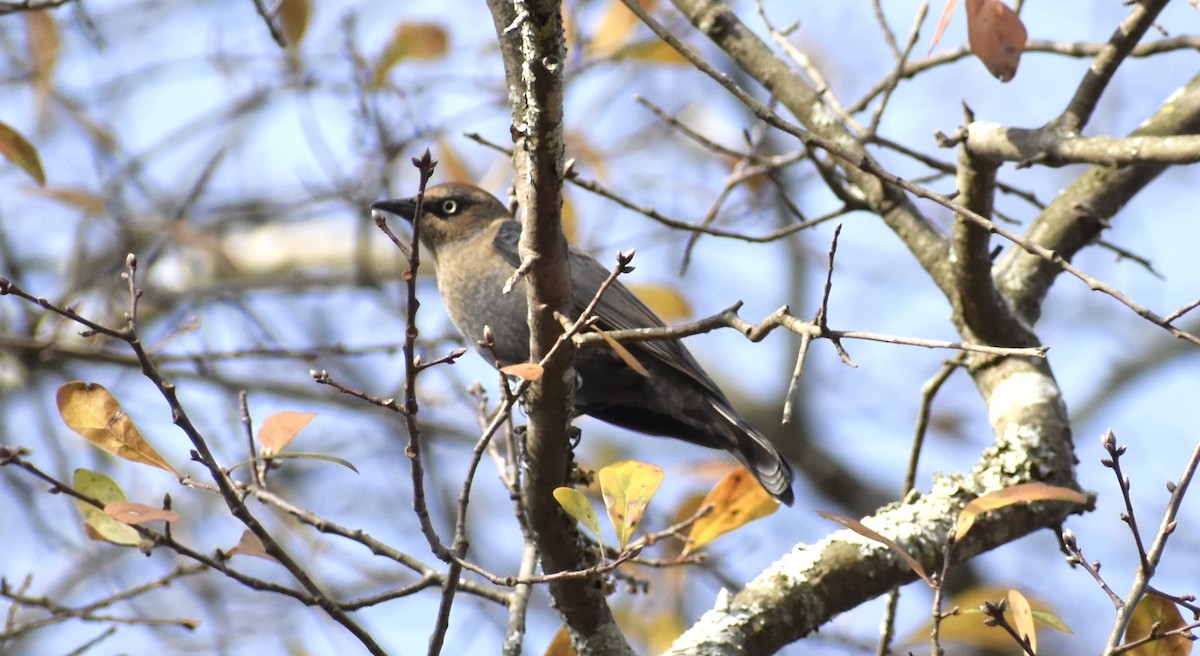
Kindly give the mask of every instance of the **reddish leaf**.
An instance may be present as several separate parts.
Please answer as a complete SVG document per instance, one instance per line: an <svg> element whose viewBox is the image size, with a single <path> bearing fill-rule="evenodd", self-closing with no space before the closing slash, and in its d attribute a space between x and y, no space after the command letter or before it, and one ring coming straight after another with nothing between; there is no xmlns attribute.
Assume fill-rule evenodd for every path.
<svg viewBox="0 0 1200 656"><path fill-rule="evenodd" d="M599 333L606 343L624 363L640 375L647 378L651 377L650 373L631 352L601 329L591 326L595 332Z"/></svg>
<svg viewBox="0 0 1200 656"><path fill-rule="evenodd" d="M138 503L128 502L112 502L105 505L103 512L109 516L126 524L135 525L155 521L163 521L170 522L180 520L179 515L175 512Z"/></svg>
<svg viewBox="0 0 1200 656"><path fill-rule="evenodd" d="M503 366L500 370L504 375L515 376L527 381L535 381L541 378L544 373L544 369L541 365L531 362L526 362Z"/></svg>
<svg viewBox="0 0 1200 656"><path fill-rule="evenodd" d="M817 511L820 516L840 524L858 534L885 545L898 555L902 557L912 570L932 588L933 584L920 563L892 540L868 527L856 520L829 512Z"/></svg>
<svg viewBox="0 0 1200 656"><path fill-rule="evenodd" d="M243 554L260 558L274 562L279 562L275 558L267 553L263 544L259 538L251 531L247 529L243 533L237 545L225 553L229 556L236 554Z"/></svg>
<svg viewBox="0 0 1200 656"><path fill-rule="evenodd" d="M942 12L933 35L930 47L930 53L938 42L943 34L946 27L957 5L957 0L947 0Z"/></svg>
<svg viewBox="0 0 1200 656"><path fill-rule="evenodd" d="M1020 58L1027 41L1027 31L1018 15L1000 0L966 0L969 40L972 52L982 61L992 75L1004 82L1010 81L1016 74Z"/></svg>

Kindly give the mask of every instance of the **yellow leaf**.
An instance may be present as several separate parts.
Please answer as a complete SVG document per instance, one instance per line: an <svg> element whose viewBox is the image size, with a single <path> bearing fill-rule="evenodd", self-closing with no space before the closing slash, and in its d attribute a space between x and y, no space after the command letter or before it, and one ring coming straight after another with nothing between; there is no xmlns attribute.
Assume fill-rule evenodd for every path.
<svg viewBox="0 0 1200 656"><path fill-rule="evenodd" d="M988 651L1013 652L1015 647L1011 635L999 628L986 626L980 606L986 601L997 601L1009 593L1007 589L990 586L975 586L949 597L943 605L947 608L956 607L960 609L959 614L944 618L940 629L942 640L969 645ZM1049 608L1044 602L1034 598L1026 598L1032 609L1032 616L1036 623L1067 633L1072 632ZM927 642L933 624L927 622L913 632L901 643L907 647ZM1006 611L1006 617L1013 618L1011 604ZM906 648L896 653L907 653ZM1015 619L1010 619L1010 624L1015 624Z"/></svg>
<svg viewBox="0 0 1200 656"><path fill-rule="evenodd" d="M180 519L179 515L175 512L138 503L118 501L106 504L103 510L105 514L126 524L135 525L155 521L173 522Z"/></svg>
<svg viewBox="0 0 1200 656"><path fill-rule="evenodd" d="M289 48L294 48L299 45L307 29L311 18L312 9L311 0L281 0L277 14L281 31Z"/></svg>
<svg viewBox="0 0 1200 656"><path fill-rule="evenodd" d="M1019 503L1039 501L1066 501L1082 505L1087 503L1087 497L1075 490L1041 483L1027 483L1007 487L975 498L964 507L957 520L954 537L959 542L968 532L980 515L987 512Z"/></svg>
<svg viewBox="0 0 1200 656"><path fill-rule="evenodd" d="M435 59L444 56L448 51L449 38L445 28L436 23L418 22L401 22L396 28L376 63L373 77L370 87L375 88L383 86L390 71L396 64L407 59Z"/></svg>
<svg viewBox="0 0 1200 656"><path fill-rule="evenodd" d="M933 583L928 577L922 565L895 542L889 538L873 530L856 520L843 516L823 511L818 511L818 515L842 525L858 534L885 545L904 560L915 573L931 587L933 587Z"/></svg>
<svg viewBox="0 0 1200 656"><path fill-rule="evenodd" d="M692 315L692 310L688 301L677 289L669 285L651 284L632 284L628 286L631 291L660 317L665 321L669 322L687 319Z"/></svg>
<svg viewBox="0 0 1200 656"><path fill-rule="evenodd" d="M83 516L91 538L126 546L139 546L143 543L140 534L130 526L108 515L101 508L77 498L76 503ZM106 506L115 503L126 502L126 496L117 483L109 476L85 469L78 469L74 472L72 487L82 495L98 501Z"/></svg>
<svg viewBox="0 0 1200 656"><path fill-rule="evenodd" d="M1175 603L1159 596L1151 594L1144 597L1137 604L1125 633L1125 642L1128 643L1147 638L1156 623L1159 635L1187 625ZM1186 635L1174 635L1137 646L1127 652L1132 656L1188 656L1191 652L1191 642Z"/></svg>
<svg viewBox="0 0 1200 656"><path fill-rule="evenodd" d="M299 431L308 425L316 415L316 413L305 413L290 411L282 411L267 418L263 423L259 431L258 437L264 455L272 455L281 451L292 441Z"/></svg>
<svg viewBox="0 0 1200 656"><path fill-rule="evenodd" d="M146 442L129 416L122 411L118 402L102 385L73 381L63 385L58 389L56 397L60 414L67 426L99 448L125 459L162 468L178 476L177 472Z"/></svg>
<svg viewBox="0 0 1200 656"><path fill-rule="evenodd" d="M23 136L5 123L0 122L0 154L23 170L35 180L39 186L45 186L46 180L38 152Z"/></svg>
<svg viewBox="0 0 1200 656"><path fill-rule="evenodd" d="M623 551L643 517L646 507L657 491L663 479L663 469L652 464L633 461L625 461L599 469L598 478L601 490L610 519L615 527L618 540L618 548Z"/></svg>
<svg viewBox="0 0 1200 656"><path fill-rule="evenodd" d="M515 376L528 381L535 381L541 378L544 372L544 368L539 364L531 362L525 362L505 366L500 368L501 373L511 376Z"/></svg>
<svg viewBox="0 0 1200 656"><path fill-rule="evenodd" d="M585 49L590 54L597 57L605 57L610 56L622 47L627 44L634 30L640 23L639 19L619 0L611 0L608 9L601 18L596 30ZM653 0L644 0L641 5L648 10L652 9L654 4Z"/></svg>
<svg viewBox="0 0 1200 656"><path fill-rule="evenodd" d="M692 525L684 555L688 554L718 537L757 519L774 513L779 508L779 502L770 496L745 468L739 467L718 481L702 502L701 507L712 505L714 509Z"/></svg>
<svg viewBox="0 0 1200 656"><path fill-rule="evenodd" d="M599 538L600 534L599 523L592 507L586 496L574 488L568 487L558 487L552 492L555 498L563 509L571 516L588 528Z"/></svg>
<svg viewBox="0 0 1200 656"><path fill-rule="evenodd" d="M1031 606L1027 599L1016 588L1008 591L1008 606L1013 618L1012 625L1023 640L1027 640L1032 653L1037 653L1037 638Z"/></svg>
<svg viewBox="0 0 1200 656"><path fill-rule="evenodd" d="M606 343L620 358L624 363L640 375L647 378L651 377L650 373L637 359L633 354L621 344L599 328L592 326L592 328L595 332L599 333Z"/></svg>

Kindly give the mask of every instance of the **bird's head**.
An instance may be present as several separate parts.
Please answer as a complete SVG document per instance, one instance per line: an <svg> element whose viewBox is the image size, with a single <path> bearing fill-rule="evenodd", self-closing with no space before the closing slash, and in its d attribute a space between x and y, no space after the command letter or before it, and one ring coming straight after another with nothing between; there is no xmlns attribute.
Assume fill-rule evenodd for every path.
<svg viewBox="0 0 1200 656"><path fill-rule="evenodd" d="M393 214L419 225L421 244L436 257L438 249L442 246L478 233L496 220L512 218L509 212L502 202L486 191L470 184L453 182L436 185L426 190L423 200L421 218L416 217L417 197L379 201L371 205L371 209Z"/></svg>

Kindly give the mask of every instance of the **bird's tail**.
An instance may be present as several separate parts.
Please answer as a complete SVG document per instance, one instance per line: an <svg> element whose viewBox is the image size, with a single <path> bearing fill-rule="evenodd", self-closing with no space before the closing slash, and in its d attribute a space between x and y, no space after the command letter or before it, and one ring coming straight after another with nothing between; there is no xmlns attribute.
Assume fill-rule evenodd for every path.
<svg viewBox="0 0 1200 656"><path fill-rule="evenodd" d="M792 489L793 473L791 467L767 438L752 428L731 411L716 403L712 405L727 421L728 449L774 498L791 507L794 501L794 494Z"/></svg>

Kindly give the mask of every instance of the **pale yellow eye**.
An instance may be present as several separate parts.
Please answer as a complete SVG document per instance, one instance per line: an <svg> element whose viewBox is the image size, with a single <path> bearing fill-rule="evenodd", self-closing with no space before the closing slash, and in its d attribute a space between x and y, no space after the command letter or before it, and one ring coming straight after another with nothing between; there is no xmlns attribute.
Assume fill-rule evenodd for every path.
<svg viewBox="0 0 1200 656"><path fill-rule="evenodd" d="M445 214L450 215L457 213L458 206L456 201L451 199L447 199L442 202L442 210Z"/></svg>

